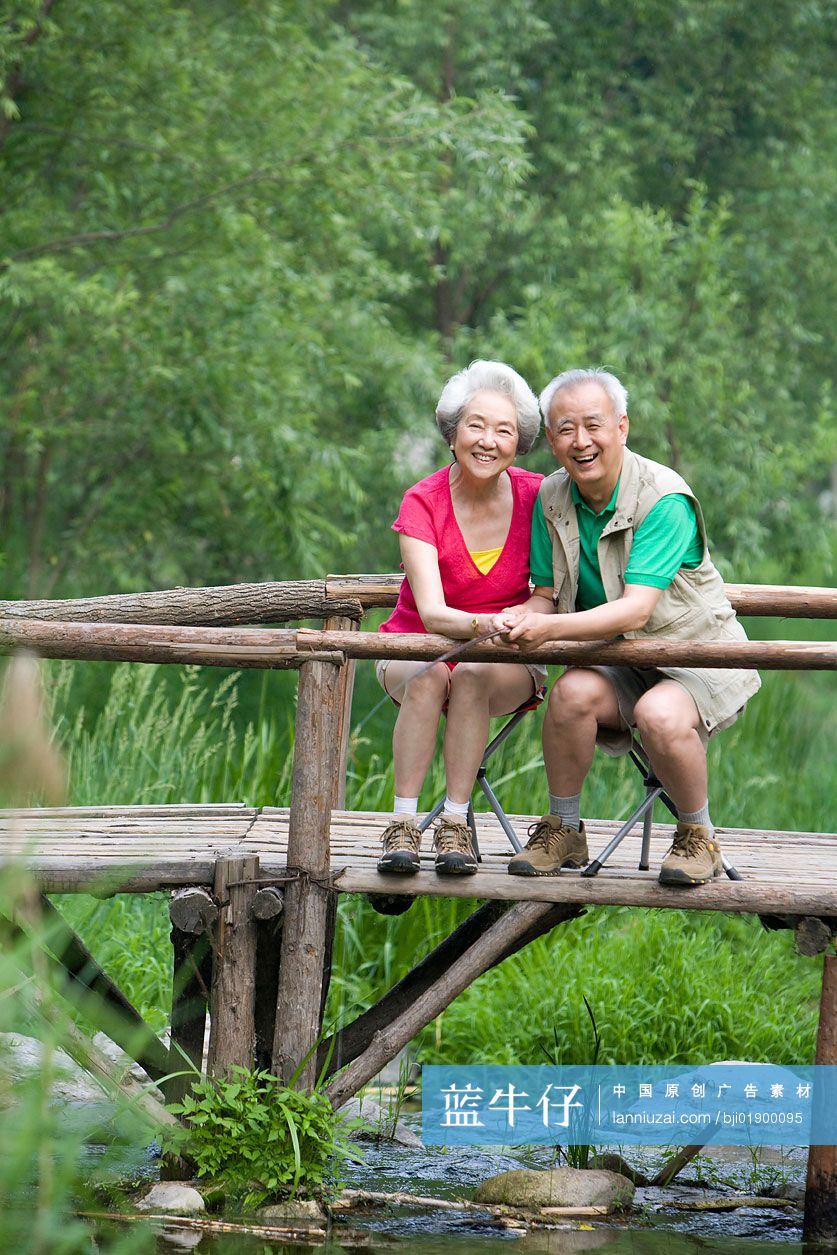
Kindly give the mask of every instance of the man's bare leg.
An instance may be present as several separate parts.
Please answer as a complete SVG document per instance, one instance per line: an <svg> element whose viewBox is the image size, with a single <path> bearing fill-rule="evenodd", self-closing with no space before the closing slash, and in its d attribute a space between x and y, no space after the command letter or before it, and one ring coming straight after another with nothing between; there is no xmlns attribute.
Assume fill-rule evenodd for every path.
<svg viewBox="0 0 837 1255"><path fill-rule="evenodd" d="M674 680L663 680L640 697L634 707L634 716L643 744L658 777L680 813L694 813L706 806L708 795L708 779L705 747L698 732L700 717L691 695Z"/></svg>
<svg viewBox="0 0 837 1255"><path fill-rule="evenodd" d="M552 688L543 727L543 743L544 761L550 794L565 796L579 794L591 766L599 726L617 730L623 727L615 691L609 680L599 672L582 668L570 668L558 679Z"/></svg>
<svg viewBox="0 0 837 1255"><path fill-rule="evenodd" d="M705 883L722 872L724 864L709 814L707 769L705 747L698 732L700 717L691 695L675 681L664 679L643 695L635 704L634 715L643 743L658 777L678 810L679 819L671 848L661 864L660 881L663 885L687 887Z"/></svg>

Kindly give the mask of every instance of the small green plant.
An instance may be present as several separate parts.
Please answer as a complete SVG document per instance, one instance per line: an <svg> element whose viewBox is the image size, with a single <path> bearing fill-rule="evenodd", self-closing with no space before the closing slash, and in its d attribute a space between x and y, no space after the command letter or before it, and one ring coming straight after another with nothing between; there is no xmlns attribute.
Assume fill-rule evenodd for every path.
<svg viewBox="0 0 837 1255"><path fill-rule="evenodd" d="M181 1103L171 1106L171 1111L184 1117L187 1125L166 1135L165 1148L194 1160L200 1177L222 1180L228 1195L250 1207L265 1201L295 1196L318 1197L337 1185L336 1172L348 1158L358 1155L347 1138L357 1121L347 1121L334 1111L326 1095L316 1088L311 1094L297 1089L268 1072L235 1067L229 1080L205 1078L197 1082Z"/></svg>
<svg viewBox="0 0 837 1255"><path fill-rule="evenodd" d="M722 1188L745 1194L779 1194L785 1187L797 1183L800 1167L795 1167L784 1150L778 1163L763 1162L761 1146L751 1145L742 1148L741 1159L724 1164L708 1155L701 1154L694 1158L692 1168L695 1179L701 1186L715 1189Z"/></svg>

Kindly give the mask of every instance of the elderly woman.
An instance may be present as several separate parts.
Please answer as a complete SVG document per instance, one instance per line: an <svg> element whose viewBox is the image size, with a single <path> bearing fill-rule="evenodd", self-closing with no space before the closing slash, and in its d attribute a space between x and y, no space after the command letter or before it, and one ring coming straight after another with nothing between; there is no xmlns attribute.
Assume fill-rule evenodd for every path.
<svg viewBox="0 0 837 1255"><path fill-rule="evenodd" d="M405 577L394 612L381 628L381 632L431 632L465 640L488 630L491 615L528 597L531 516L542 476L513 466L516 456L530 451L541 423L536 398L520 375L503 363L478 360L446 382L436 410L436 421L454 460L407 491L393 529L398 532ZM441 874L471 874L478 869L466 820L470 797L487 740L490 718L511 713L544 686L545 668L523 663L438 663L429 668L418 662L381 660L376 669L380 684L400 707L393 735L395 782L394 816L383 832L383 851L377 866L380 872L410 874L418 871L421 833L417 825L418 798L434 749L439 717L446 710L444 757L447 789L444 809L434 827L435 871Z"/></svg>

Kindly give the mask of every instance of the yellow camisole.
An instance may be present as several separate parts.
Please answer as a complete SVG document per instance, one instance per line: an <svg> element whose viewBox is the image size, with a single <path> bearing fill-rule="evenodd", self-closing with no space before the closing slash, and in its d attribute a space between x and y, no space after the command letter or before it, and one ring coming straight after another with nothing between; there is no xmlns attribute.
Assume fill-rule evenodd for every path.
<svg viewBox="0 0 837 1255"><path fill-rule="evenodd" d="M482 574L487 574L491 569L498 559L502 552L503 546L481 551L469 551L471 557L475 564Z"/></svg>

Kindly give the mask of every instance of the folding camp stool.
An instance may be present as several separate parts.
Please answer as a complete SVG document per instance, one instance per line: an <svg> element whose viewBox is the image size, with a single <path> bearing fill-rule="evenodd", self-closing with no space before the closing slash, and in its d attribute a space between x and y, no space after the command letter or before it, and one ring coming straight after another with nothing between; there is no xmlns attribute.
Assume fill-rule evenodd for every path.
<svg viewBox="0 0 837 1255"><path fill-rule="evenodd" d="M534 694L512 712L510 716L486 747L476 776L475 787L479 786L515 851L520 852L523 848L486 775L486 765L493 754L514 731L526 714L537 709L543 701L547 690L544 684L538 688ZM481 862L473 806L469 800L467 820L476 859ZM424 832L443 811L445 798L443 796L419 825L419 831Z"/></svg>
<svg viewBox="0 0 837 1255"><path fill-rule="evenodd" d="M597 875L600 869L638 822L642 820L642 842L638 869L645 871L649 870L650 842L654 802L660 798L677 822L678 816L677 809L664 790L639 739L634 735L629 753L631 760L642 774L645 788L645 797L636 809L622 825L604 849L581 870L581 876L590 877ZM722 853L722 865L728 877L733 880L742 880L741 875Z"/></svg>

